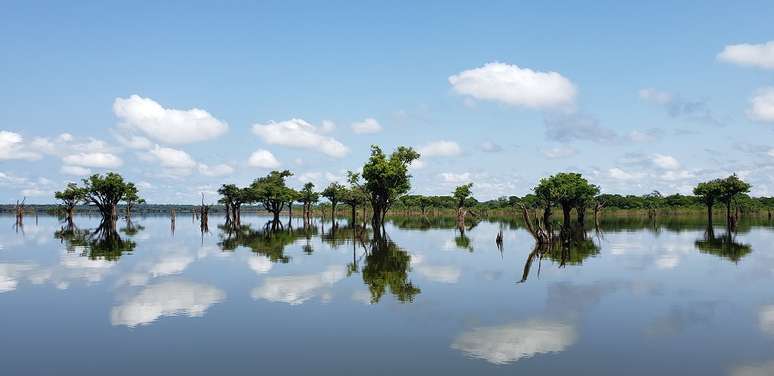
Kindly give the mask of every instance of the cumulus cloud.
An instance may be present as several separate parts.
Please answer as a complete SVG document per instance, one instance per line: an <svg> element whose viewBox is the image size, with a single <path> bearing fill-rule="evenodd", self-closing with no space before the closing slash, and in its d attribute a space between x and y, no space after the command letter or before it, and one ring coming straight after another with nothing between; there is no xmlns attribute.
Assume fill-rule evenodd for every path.
<svg viewBox="0 0 774 376"><path fill-rule="evenodd" d="M92 152L90 153L79 153L68 155L63 157L62 160L66 165L75 166L111 169L120 167L123 163L122 159L112 153L100 152Z"/></svg>
<svg viewBox="0 0 774 376"><path fill-rule="evenodd" d="M658 154L654 154L651 158L653 164L659 168L664 169L671 170L680 169L680 164L677 159L671 156L667 155Z"/></svg>
<svg viewBox="0 0 774 376"><path fill-rule="evenodd" d="M150 138L157 141L170 144L182 144L198 142L215 138L228 131L228 125L224 122L215 118L211 114L204 110L196 108L185 110L169 109L164 107L150 98L144 98L137 95L133 95L128 98L116 98L113 104L113 111L116 117L121 121L120 126L124 129L138 131Z"/></svg>
<svg viewBox="0 0 774 376"><path fill-rule="evenodd" d="M78 166L70 166L66 165L61 167L60 171L62 174L74 176L82 176L91 175L92 173L93 172L89 169L84 167Z"/></svg>
<svg viewBox="0 0 774 376"><path fill-rule="evenodd" d="M162 167L177 170L190 170L197 166L197 164L193 158L186 152L182 150L158 146L160 145L155 145L153 149L149 150L148 154L157 161Z"/></svg>
<svg viewBox="0 0 774 376"><path fill-rule="evenodd" d="M529 358L535 355L562 351L577 341L577 334L575 328L564 323L544 320L531 320L496 326L475 328L462 334L452 343L451 348L461 351L471 357L482 359L494 364L506 364L524 358Z"/></svg>
<svg viewBox="0 0 774 376"><path fill-rule="evenodd" d="M546 128L546 138L559 142L571 142L577 140L585 140L600 143L617 141L618 135L613 131L600 125L597 119L589 115L580 113L554 113L544 115L544 121Z"/></svg>
<svg viewBox="0 0 774 376"><path fill-rule="evenodd" d="M731 63L743 66L749 66L767 69L774 69L774 41L770 41L762 44L738 44L726 46L716 57L721 61Z"/></svg>
<svg viewBox="0 0 774 376"><path fill-rule="evenodd" d="M234 172L234 168L228 164L219 164L210 166L206 164L200 163L198 166L198 171L203 175L211 177L216 177L228 175L232 174Z"/></svg>
<svg viewBox="0 0 774 376"><path fill-rule="evenodd" d="M758 91L754 97L750 101L751 105L747 112L748 118L754 121L761 122L774 122L774 87L768 87Z"/></svg>
<svg viewBox="0 0 774 376"><path fill-rule="evenodd" d="M541 150L544 156L550 159L557 159L566 158L574 156L578 153L576 149L570 146L558 146L556 147L548 148Z"/></svg>
<svg viewBox="0 0 774 376"><path fill-rule="evenodd" d="M43 157L39 154L29 150L25 146L23 136L17 133L6 131L0 131L0 160L36 160Z"/></svg>
<svg viewBox="0 0 774 376"><path fill-rule="evenodd" d="M643 131L639 130L634 130L629 132L626 136L630 141L638 143L643 143L652 142L660 140L663 136L663 130L656 128L651 128Z"/></svg>
<svg viewBox="0 0 774 376"><path fill-rule="evenodd" d="M271 152L267 150L259 149L252 153L248 159L248 165L252 167L263 168L275 168L280 166L280 162L276 158Z"/></svg>
<svg viewBox="0 0 774 376"><path fill-rule="evenodd" d="M274 302L281 302L293 305L298 305L319 294L325 289L346 277L346 273L345 268L341 266L330 266L324 271L319 273L304 275L273 277L266 278L262 286L257 287L252 290L251 295L254 300L263 299Z"/></svg>
<svg viewBox="0 0 774 376"><path fill-rule="evenodd" d="M466 70L448 78L455 92L480 100L485 100L501 102L509 105L540 109L573 106L576 95L576 88L572 82L557 72L542 72L503 63L495 62L474 69Z"/></svg>
<svg viewBox="0 0 774 376"><path fill-rule="evenodd" d="M458 156L462 154L462 150L460 146L455 142L451 141L442 140L429 143L418 148L418 151L422 158L435 157L447 157Z"/></svg>
<svg viewBox="0 0 774 376"><path fill-rule="evenodd" d="M615 167L608 170L608 176L614 179L619 180L638 180L643 178L646 175L642 173L630 172L624 171L623 169Z"/></svg>
<svg viewBox="0 0 774 376"><path fill-rule="evenodd" d="M668 115L673 118L683 119L694 122L720 126L725 124L709 109L706 100L692 100L684 98L676 94L651 88L646 88L639 91L640 98L644 101L658 105L664 108Z"/></svg>
<svg viewBox="0 0 774 376"><path fill-rule="evenodd" d="M467 172L463 173L458 173L444 172L439 174L439 177L446 183L465 183L471 181L471 174Z"/></svg>
<svg viewBox="0 0 774 376"><path fill-rule="evenodd" d="M345 156L349 153L349 149L343 144L337 140L331 137L323 135L320 129L302 119L292 119L287 121L277 122L273 122L266 124L254 124L252 128L253 133L260 137L263 141L269 144L306 149L320 152L332 157L341 158Z"/></svg>
<svg viewBox="0 0 774 376"><path fill-rule="evenodd" d="M184 315L190 317L201 317L211 305L221 302L225 299L225 293L221 290L209 285L184 281L172 281L149 286L145 288L139 293L121 305L113 308L111 312L111 322L113 326L121 325L132 327L149 324L162 317Z"/></svg>
<svg viewBox="0 0 774 376"><path fill-rule="evenodd" d="M367 118L362 121L358 122L352 124L351 127L354 133L359 134L368 134L381 132L383 128L377 120L372 118Z"/></svg>

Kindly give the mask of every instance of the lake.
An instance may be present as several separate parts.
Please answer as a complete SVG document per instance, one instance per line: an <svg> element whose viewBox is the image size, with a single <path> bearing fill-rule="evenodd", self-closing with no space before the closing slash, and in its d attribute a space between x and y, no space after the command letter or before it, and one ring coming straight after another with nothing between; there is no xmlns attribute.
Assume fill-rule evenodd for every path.
<svg viewBox="0 0 774 376"><path fill-rule="evenodd" d="M600 232L589 230L584 241L571 248L534 252L531 234L513 222L482 221L460 235L453 220L394 218L385 225L386 238L371 242L341 219L337 225L316 219L306 229L299 218L273 232L264 228L269 218L245 214L240 229L225 229L213 214L206 234L190 216L178 215L173 229L169 217L135 217L130 227L121 219L118 239L93 240L87 230L99 227L98 217L76 217L77 229L65 229L57 217L25 217L24 228L14 228L14 217L0 216L0 357L4 375L262 374L267 375L351 374L464 375L565 374L606 375L697 374L704 375L774 375L774 229L769 222L741 225L737 235L728 237L721 226L708 233L699 221L653 223L644 219L605 222ZM504 234L502 250L494 242L499 230Z"/></svg>

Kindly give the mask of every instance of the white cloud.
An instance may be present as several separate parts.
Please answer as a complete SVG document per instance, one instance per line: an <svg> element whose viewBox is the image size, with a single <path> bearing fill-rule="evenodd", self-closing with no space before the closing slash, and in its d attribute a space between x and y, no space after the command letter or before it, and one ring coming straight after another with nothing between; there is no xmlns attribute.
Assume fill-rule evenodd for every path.
<svg viewBox="0 0 774 376"><path fill-rule="evenodd" d="M548 148L542 150L543 155L550 159L557 159L566 158L574 156L578 153L576 149L570 146L558 146L556 147Z"/></svg>
<svg viewBox="0 0 774 376"><path fill-rule="evenodd" d="M464 71L456 75L450 76L448 80L457 93L470 96L477 99L497 101L511 105L533 108L544 108L573 106L576 95L576 89L572 82L557 72L540 72L529 69L502 63L495 62L486 64L482 67Z"/></svg>
<svg viewBox="0 0 774 376"><path fill-rule="evenodd" d="M190 170L197 166L197 164L193 158L186 152L182 150L155 145L154 148L148 151L149 155L153 157L162 167L179 170Z"/></svg>
<svg viewBox="0 0 774 376"><path fill-rule="evenodd" d="M480 150L485 152L492 153L499 152L503 150L501 146L496 143L492 141L484 141L479 147Z"/></svg>
<svg viewBox="0 0 774 376"><path fill-rule="evenodd" d="M349 149L339 141L331 137L323 135L318 128L302 119L293 119L279 122L273 122L266 124L254 124L252 128L253 133L261 137L264 142L275 145L306 149L317 151L333 157L340 158L345 156L349 153Z"/></svg>
<svg viewBox="0 0 774 376"><path fill-rule="evenodd" d="M211 166L201 163L198 165L198 169L201 174L206 176L215 177L223 176L232 174L234 172L234 168L228 164L219 164Z"/></svg>
<svg viewBox="0 0 774 376"><path fill-rule="evenodd" d="M423 146L419 147L418 151L422 158L434 157L448 157L457 156L462 154L462 150L460 146L455 142L451 141L442 140L438 141L432 142Z"/></svg>
<svg viewBox="0 0 774 376"><path fill-rule="evenodd" d="M461 275L461 271L458 267L454 266L423 265L415 267L418 272L430 281L452 284L457 283Z"/></svg>
<svg viewBox="0 0 774 376"><path fill-rule="evenodd" d="M323 133L328 133L332 132L336 129L336 125L333 121L327 120L323 120L321 123L320 132Z"/></svg>
<svg viewBox="0 0 774 376"><path fill-rule="evenodd" d="M262 255L254 255L248 258L248 266L254 271L258 274L264 274L269 272L273 268L273 263L266 257Z"/></svg>
<svg viewBox="0 0 774 376"><path fill-rule="evenodd" d="M744 66L749 66L767 69L774 69L774 40L763 44L738 44L725 46L722 52L717 55L717 58L722 61Z"/></svg>
<svg viewBox="0 0 774 376"><path fill-rule="evenodd" d="M111 325L123 325L131 327L148 324L164 316L170 316L185 315L191 317L201 317L211 305L221 302L225 299L225 293L215 287L198 283L183 281L172 281L149 286L123 304L112 309L111 316Z"/></svg>
<svg viewBox="0 0 774 376"><path fill-rule="evenodd" d="M87 153L83 153L80 153L68 155L62 158L62 161L67 165L84 167L103 168L107 169L120 167L124 162L117 156L111 153L101 152L93 152Z"/></svg>
<svg viewBox="0 0 774 376"><path fill-rule="evenodd" d="M305 275L274 277L265 278L263 285L252 290L251 295L253 299L263 299L274 302L283 302L292 305L298 305L303 303L309 299L322 293L324 289L330 287L337 282L345 278L346 274L344 267L340 266L330 266L324 271L320 273Z"/></svg>
<svg viewBox="0 0 774 376"><path fill-rule="evenodd" d="M22 189L21 194L26 197L36 197L47 196L51 195L51 192L46 191L36 188L28 188L23 190Z"/></svg>
<svg viewBox="0 0 774 376"><path fill-rule="evenodd" d="M748 110L747 115L751 120L761 122L774 122L774 87L768 87L758 91L755 96L751 100L751 106Z"/></svg>
<svg viewBox="0 0 774 376"><path fill-rule="evenodd" d="M61 167L60 171L62 174L76 176L84 176L92 174L91 170L87 168L79 166L72 166L66 165Z"/></svg>
<svg viewBox="0 0 774 376"><path fill-rule="evenodd" d="M472 357L483 359L494 364L504 364L531 357L535 355L563 351L577 340L576 330L571 326L563 323L543 320L533 320L522 322L517 322L505 325L476 328L462 334L452 343L451 348L461 351Z"/></svg>
<svg viewBox="0 0 774 376"><path fill-rule="evenodd" d="M248 165L252 167L265 168L275 168L281 165L280 163L271 152L267 150L259 149L251 154L248 160Z"/></svg>
<svg viewBox="0 0 774 376"><path fill-rule="evenodd" d="M195 108L187 110L168 109L163 107L158 103L149 98L144 98L137 95L133 95L128 98L116 98L113 105L114 115L120 119L122 128L135 130L154 140L171 144L181 144L198 142L218 137L228 130L228 124L215 118L205 110Z"/></svg>
<svg viewBox="0 0 774 376"><path fill-rule="evenodd" d="M667 155L658 154L654 154L651 158L653 164L659 168L669 170L675 170L680 168L680 163L674 157Z"/></svg>
<svg viewBox="0 0 774 376"><path fill-rule="evenodd" d="M463 183L471 181L471 174L468 172L462 173L458 173L444 172L439 174L442 180L447 183Z"/></svg>
<svg viewBox="0 0 774 376"><path fill-rule="evenodd" d="M27 150L25 146L23 137L20 134L8 131L0 131L0 160L36 160L41 158L40 154Z"/></svg>
<svg viewBox="0 0 774 376"><path fill-rule="evenodd" d="M376 119L371 118L367 118L363 120L364 121L353 123L351 127L354 133L359 134L368 134L381 132L383 128Z"/></svg>
<svg viewBox="0 0 774 376"><path fill-rule="evenodd" d="M627 172L621 169L616 167L617 168L612 168L608 170L608 175L612 178L618 180L638 180L644 177L644 174L640 173L633 173Z"/></svg>

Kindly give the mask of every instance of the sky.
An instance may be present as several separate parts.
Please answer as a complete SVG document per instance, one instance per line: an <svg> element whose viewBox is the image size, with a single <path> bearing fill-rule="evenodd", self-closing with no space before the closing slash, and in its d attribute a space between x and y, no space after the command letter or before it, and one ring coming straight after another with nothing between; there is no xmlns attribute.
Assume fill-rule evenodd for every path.
<svg viewBox="0 0 774 376"><path fill-rule="evenodd" d="M411 166L414 194L448 194L458 185L472 181L474 195L481 200L528 193L540 178L562 171L578 171L606 193L642 194L654 191L688 194L697 182L736 173L753 184L753 195L774 195L774 3L768 1L655 1L471 2L454 1L396 2L357 1L297 2L220 2L4 1L0 3L0 202L9 203L26 196L31 203L51 203L56 190L89 174L116 171L137 184L150 203L198 203L202 194L213 203L222 183L245 185L277 168L293 171L289 183L296 188L310 180L320 188L363 166L374 143L389 152L400 145L415 147L423 157Z"/></svg>

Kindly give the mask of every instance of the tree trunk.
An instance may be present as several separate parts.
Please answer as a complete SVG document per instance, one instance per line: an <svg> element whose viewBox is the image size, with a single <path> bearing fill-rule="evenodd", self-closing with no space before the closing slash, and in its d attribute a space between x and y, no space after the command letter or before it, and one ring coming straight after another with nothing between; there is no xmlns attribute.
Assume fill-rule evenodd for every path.
<svg viewBox="0 0 774 376"><path fill-rule="evenodd" d="M710 227L713 225L713 206L711 205L707 205L707 222Z"/></svg>
<svg viewBox="0 0 774 376"><path fill-rule="evenodd" d="M568 205L562 204L563 218L563 229L568 231L571 225L571 210L572 208Z"/></svg>
<svg viewBox="0 0 774 376"><path fill-rule="evenodd" d="M357 206L353 205L351 207L351 221L350 226L353 227L354 227L356 220L356 207Z"/></svg>
<svg viewBox="0 0 774 376"><path fill-rule="evenodd" d="M577 217L577 221L578 223L582 228L585 224L585 217L586 207L584 206L580 206L576 207Z"/></svg>

